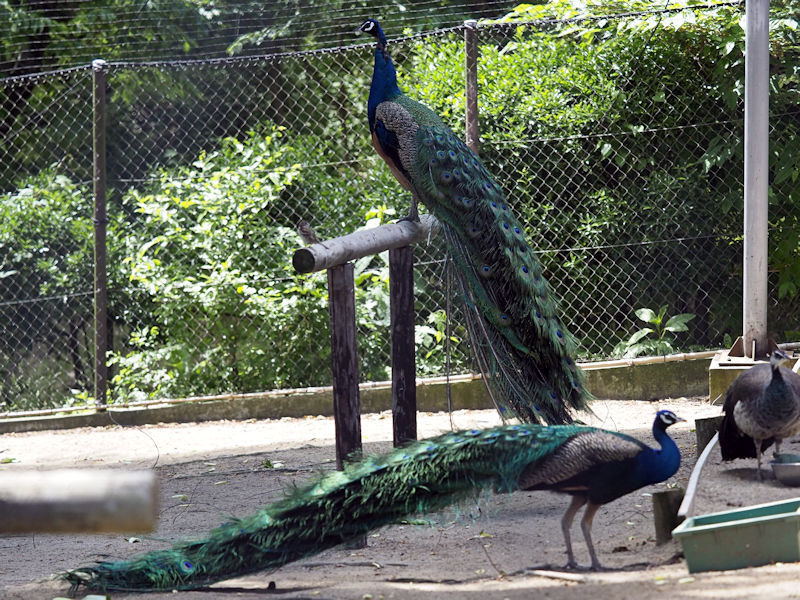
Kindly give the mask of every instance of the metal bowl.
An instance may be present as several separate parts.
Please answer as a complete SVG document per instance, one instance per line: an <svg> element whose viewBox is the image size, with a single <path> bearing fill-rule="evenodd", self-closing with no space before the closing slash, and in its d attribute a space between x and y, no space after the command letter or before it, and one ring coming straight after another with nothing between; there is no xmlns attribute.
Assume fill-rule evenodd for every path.
<svg viewBox="0 0 800 600"><path fill-rule="evenodd" d="M771 462L772 468L776 478L784 485L793 487L796 486L800 486L800 462L784 462L774 461Z"/></svg>

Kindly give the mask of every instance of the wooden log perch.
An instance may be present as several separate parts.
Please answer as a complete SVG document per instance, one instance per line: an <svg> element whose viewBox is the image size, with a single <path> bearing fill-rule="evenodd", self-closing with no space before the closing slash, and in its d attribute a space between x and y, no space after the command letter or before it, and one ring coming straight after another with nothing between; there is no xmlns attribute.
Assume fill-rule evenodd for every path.
<svg viewBox="0 0 800 600"><path fill-rule="evenodd" d="M155 474L151 471L138 471L74 469L48 471L4 472L0 478L0 533L61 533L148 532L155 530L158 510L158 489Z"/></svg>
<svg viewBox="0 0 800 600"><path fill-rule="evenodd" d="M419 223L405 221L380 226L376 228L358 231L341 237L323 241L295 251L292 260L295 270L301 273L309 273L322 270L363 257L425 240L430 235L435 235L439 225L437 220L432 215L422 214Z"/></svg>

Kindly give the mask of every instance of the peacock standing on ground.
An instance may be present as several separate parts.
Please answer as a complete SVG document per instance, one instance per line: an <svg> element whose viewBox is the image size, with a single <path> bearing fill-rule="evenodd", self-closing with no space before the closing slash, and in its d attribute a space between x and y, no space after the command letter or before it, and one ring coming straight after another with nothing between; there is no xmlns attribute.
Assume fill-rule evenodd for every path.
<svg viewBox="0 0 800 600"><path fill-rule="evenodd" d="M373 529L399 522L413 514L436 511L490 489L503 494L518 490L552 490L574 496L562 520L569 567L576 566L569 533L573 518L582 505L589 504L580 525L590 552L593 569L601 568L591 540L592 521L598 507L646 485L664 481L675 473L680 463L680 451L665 430L680 419L670 411L658 411L652 433L662 449L656 450L625 434L579 425L544 426L537 424L505 425L489 429L453 432L398 448L388 454L348 464L343 471L331 472L287 494L285 498L248 517L226 523L213 530L205 540L178 543L169 549L155 551L121 562L102 562L70 571L63 576L76 588L81 585L100 590L198 589L217 581L259 571L270 570L360 537Z"/></svg>
<svg viewBox="0 0 800 600"><path fill-rule="evenodd" d="M789 369L780 365L781 361L789 358L783 351L776 349L771 355L769 364L758 364L739 375L728 389L723 405L724 415L720 426L719 441L723 460L731 460L739 458L757 458L757 478L762 481L761 464L762 453L774 442L778 454L782 440L800 433L800 375Z"/></svg>
<svg viewBox="0 0 800 600"><path fill-rule="evenodd" d="M518 220L514 216L499 186L474 153L430 109L406 96L398 87L395 68L386 48L388 42L378 22L369 18L358 29L375 37L377 44L367 110L373 145L403 187L412 193L412 205L408 220L417 220L417 203L422 201L442 225L445 242L455 264L467 309L467 325L479 365L502 417L518 417L522 422L571 423L571 410L586 410L588 397L581 372L572 358L577 346L558 315L557 302Z"/></svg>

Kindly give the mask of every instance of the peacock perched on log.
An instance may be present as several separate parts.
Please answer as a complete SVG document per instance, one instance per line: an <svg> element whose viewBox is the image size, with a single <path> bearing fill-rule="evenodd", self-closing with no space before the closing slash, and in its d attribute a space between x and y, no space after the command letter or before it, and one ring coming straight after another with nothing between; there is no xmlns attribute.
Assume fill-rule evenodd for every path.
<svg viewBox="0 0 800 600"><path fill-rule="evenodd" d="M719 432L720 447L723 460L733 460L739 458L757 458L757 479L762 480L761 465L762 453L774 443L779 454L782 440L800 433L800 375L781 365L781 361L790 358L782 350L776 349L771 354L769 364L763 363L755 365L737 377L728 389L723 405L724 413Z"/></svg>
<svg viewBox="0 0 800 600"><path fill-rule="evenodd" d="M357 538L374 529L403 520L411 515L435 511L479 494L482 489L506 494L517 490L551 490L574 496L562 520L569 566L576 566L569 530L575 514L584 504L588 504L581 526L591 556L592 568L601 568L591 540L591 524L598 507L646 485L664 481L675 473L680 463L680 451L665 430L680 419L670 411L658 411L653 426L653 436L662 448L656 450L625 434L581 425L544 426L537 424L505 425L489 429L453 432L398 448L387 454L347 464L343 471L334 471L288 493L285 498L246 518L230 521L211 531L206 540L181 542L168 549L159 550L118 562L103 562L71 571L63 575L76 588L81 585L100 590L132 590L197 589L221 580L278 567Z"/></svg>
<svg viewBox="0 0 800 600"><path fill-rule="evenodd" d="M417 204L421 201L441 223L447 248L458 273L461 291L467 305L467 325L478 363L502 417L518 417L522 422L572 423L571 410L586 410L588 397L581 372L572 358L577 345L558 315L558 303L529 242L504 197L503 191L476 155L430 109L406 96L398 87L395 68L386 48L388 42L378 22L369 18L358 29L377 38L367 110L373 145L402 186L412 193L412 208L406 219L418 219Z"/></svg>

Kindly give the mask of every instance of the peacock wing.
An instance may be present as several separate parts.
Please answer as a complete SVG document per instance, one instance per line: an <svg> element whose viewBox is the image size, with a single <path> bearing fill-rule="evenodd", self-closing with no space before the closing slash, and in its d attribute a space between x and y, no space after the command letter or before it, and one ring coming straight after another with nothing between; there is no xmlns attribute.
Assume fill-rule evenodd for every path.
<svg viewBox="0 0 800 600"><path fill-rule="evenodd" d="M519 489L542 489L559 488L560 485L585 475L600 467L605 468L614 463L624 463L633 459L643 450L648 448L645 444L631 437L604 430L594 429L580 432L570 437L556 449L540 461L529 465L523 472L519 480Z"/></svg>

